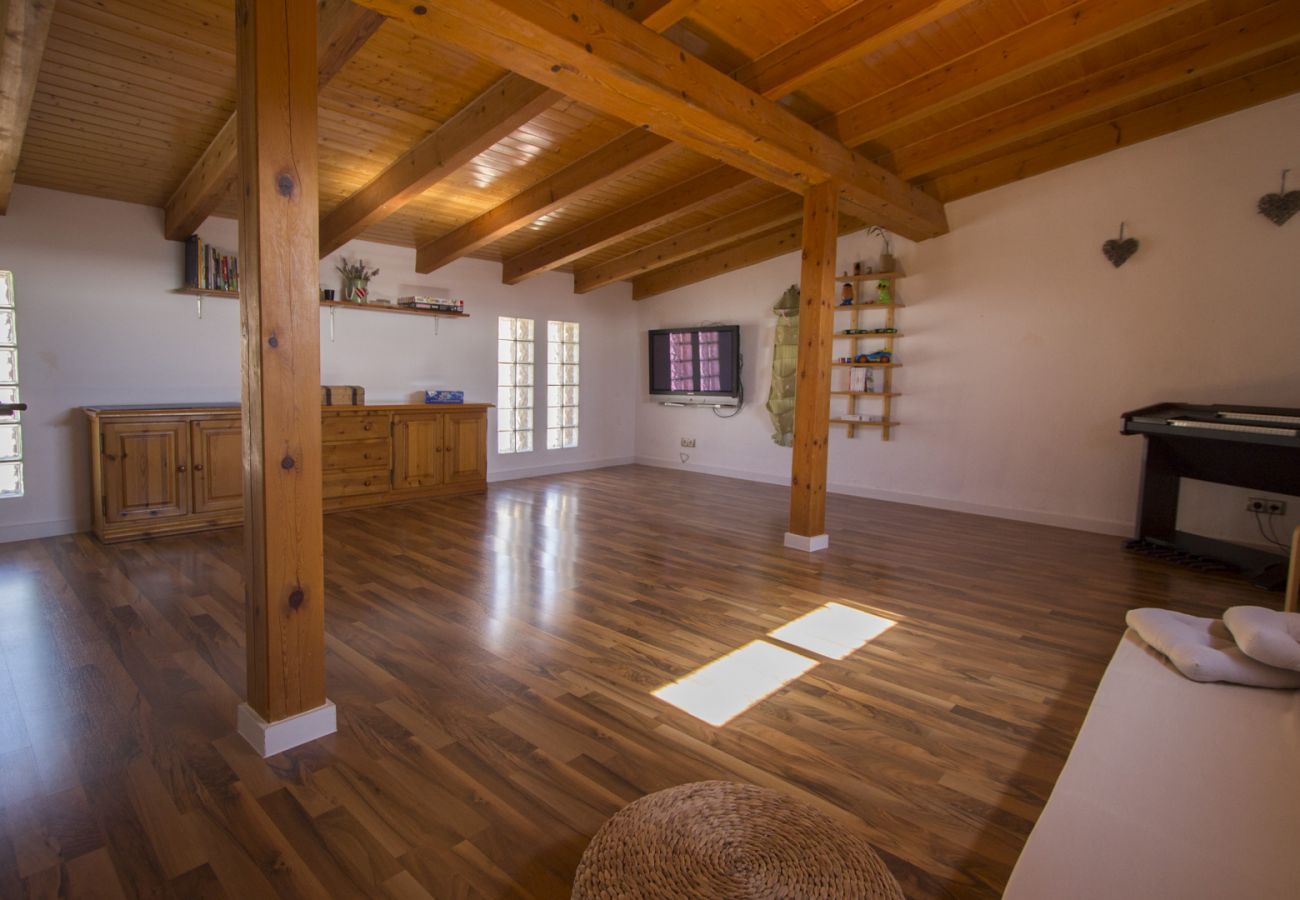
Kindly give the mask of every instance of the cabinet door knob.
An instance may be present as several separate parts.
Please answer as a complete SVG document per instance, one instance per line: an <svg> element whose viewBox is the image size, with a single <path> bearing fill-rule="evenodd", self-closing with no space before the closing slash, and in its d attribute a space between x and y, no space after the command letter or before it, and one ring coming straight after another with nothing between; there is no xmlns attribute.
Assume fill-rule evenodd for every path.
<svg viewBox="0 0 1300 900"><path fill-rule="evenodd" d="M185 464L181 464L177 466L177 472L184 472L188 469Z"/></svg>
<svg viewBox="0 0 1300 900"><path fill-rule="evenodd" d="M372 430L373 426L373 422L366 422L363 426L363 430L368 431Z"/></svg>
<svg viewBox="0 0 1300 900"><path fill-rule="evenodd" d="M193 468L195 472L203 471L203 463L196 463ZM183 470L183 466L180 468Z"/></svg>
<svg viewBox="0 0 1300 900"><path fill-rule="evenodd" d="M110 461L117 461L117 456L110 453L105 454L106 458Z"/></svg>

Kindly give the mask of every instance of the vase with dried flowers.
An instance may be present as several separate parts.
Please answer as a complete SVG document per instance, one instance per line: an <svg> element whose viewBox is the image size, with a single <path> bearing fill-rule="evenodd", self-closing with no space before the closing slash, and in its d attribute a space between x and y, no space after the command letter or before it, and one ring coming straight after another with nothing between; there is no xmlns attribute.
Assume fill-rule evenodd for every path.
<svg viewBox="0 0 1300 900"><path fill-rule="evenodd" d="M896 261L892 253L892 235L880 225L873 225L865 229L865 233L869 236L878 236L882 239L883 247L879 260L877 271L884 273L891 273L895 271Z"/></svg>
<svg viewBox="0 0 1300 900"><path fill-rule="evenodd" d="M371 269L366 261L359 259L350 263L345 256L336 267L343 277L343 299L347 302L363 303L367 302L369 280L379 274L379 268Z"/></svg>

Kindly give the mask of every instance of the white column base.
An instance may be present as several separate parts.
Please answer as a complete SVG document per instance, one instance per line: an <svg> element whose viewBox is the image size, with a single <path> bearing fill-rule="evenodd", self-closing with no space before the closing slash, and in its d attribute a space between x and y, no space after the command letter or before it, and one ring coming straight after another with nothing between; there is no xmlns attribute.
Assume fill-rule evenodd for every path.
<svg viewBox="0 0 1300 900"><path fill-rule="evenodd" d="M237 711L237 731L261 756L265 758L336 732L337 728L336 707L331 701L327 701L321 706L278 721L268 723L246 703L241 703Z"/></svg>
<svg viewBox="0 0 1300 900"><path fill-rule="evenodd" d="M788 548L809 552L824 550L829 547L829 536L825 533L813 536L807 536L786 532L784 538L784 545Z"/></svg>

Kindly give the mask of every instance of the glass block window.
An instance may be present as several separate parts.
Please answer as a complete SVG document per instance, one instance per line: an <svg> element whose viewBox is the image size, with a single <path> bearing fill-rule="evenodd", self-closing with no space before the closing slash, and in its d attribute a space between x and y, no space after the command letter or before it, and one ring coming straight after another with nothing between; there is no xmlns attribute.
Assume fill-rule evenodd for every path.
<svg viewBox="0 0 1300 900"><path fill-rule="evenodd" d="M19 384L15 297L11 272L0 270L0 403L10 404L19 403ZM0 498L23 496L24 491L21 413L15 412L8 414L0 414Z"/></svg>
<svg viewBox="0 0 1300 900"><path fill-rule="evenodd" d="M579 324L575 322L548 321L547 373L547 450L578 447L579 427Z"/></svg>
<svg viewBox="0 0 1300 900"><path fill-rule="evenodd" d="M498 454L529 452L533 449L534 373L534 320L511 317L499 317L498 338L498 388L497 409L498 431Z"/></svg>

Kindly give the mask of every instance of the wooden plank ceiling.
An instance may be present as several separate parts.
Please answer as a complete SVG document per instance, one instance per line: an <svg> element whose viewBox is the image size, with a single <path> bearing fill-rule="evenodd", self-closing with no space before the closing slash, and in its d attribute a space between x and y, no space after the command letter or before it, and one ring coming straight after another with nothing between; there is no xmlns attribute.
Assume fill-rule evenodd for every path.
<svg viewBox="0 0 1300 900"><path fill-rule="evenodd" d="M788 251L799 239L797 180L848 172L887 199L873 215L869 190L847 198L855 227L874 219L941 233L928 197L949 201L1300 90L1300 5L1293 0L918 0L613 0L626 21L602 22L593 0L500 0L415 4L374 0L321 0L320 187L323 252L354 236L416 248L422 271L468 255L501 261L508 284L551 269L572 270L579 292L628 279L640 298ZM236 215L228 135L235 97L233 0L57 0L15 175L19 183L165 207L171 237L183 237L205 214ZM608 84L645 60L618 58L628 46L644 49L667 91L685 77L697 94L666 116L629 102ZM727 106L747 103L755 138L808 132L801 147L740 147ZM553 31L523 48L499 22L515 18ZM578 49L552 69L538 65L568 41ZM465 47L530 73L540 85L477 56ZM633 71L620 90L633 93L652 79ZM680 51L735 79L721 82ZM584 27L600 36L582 47Z"/></svg>

